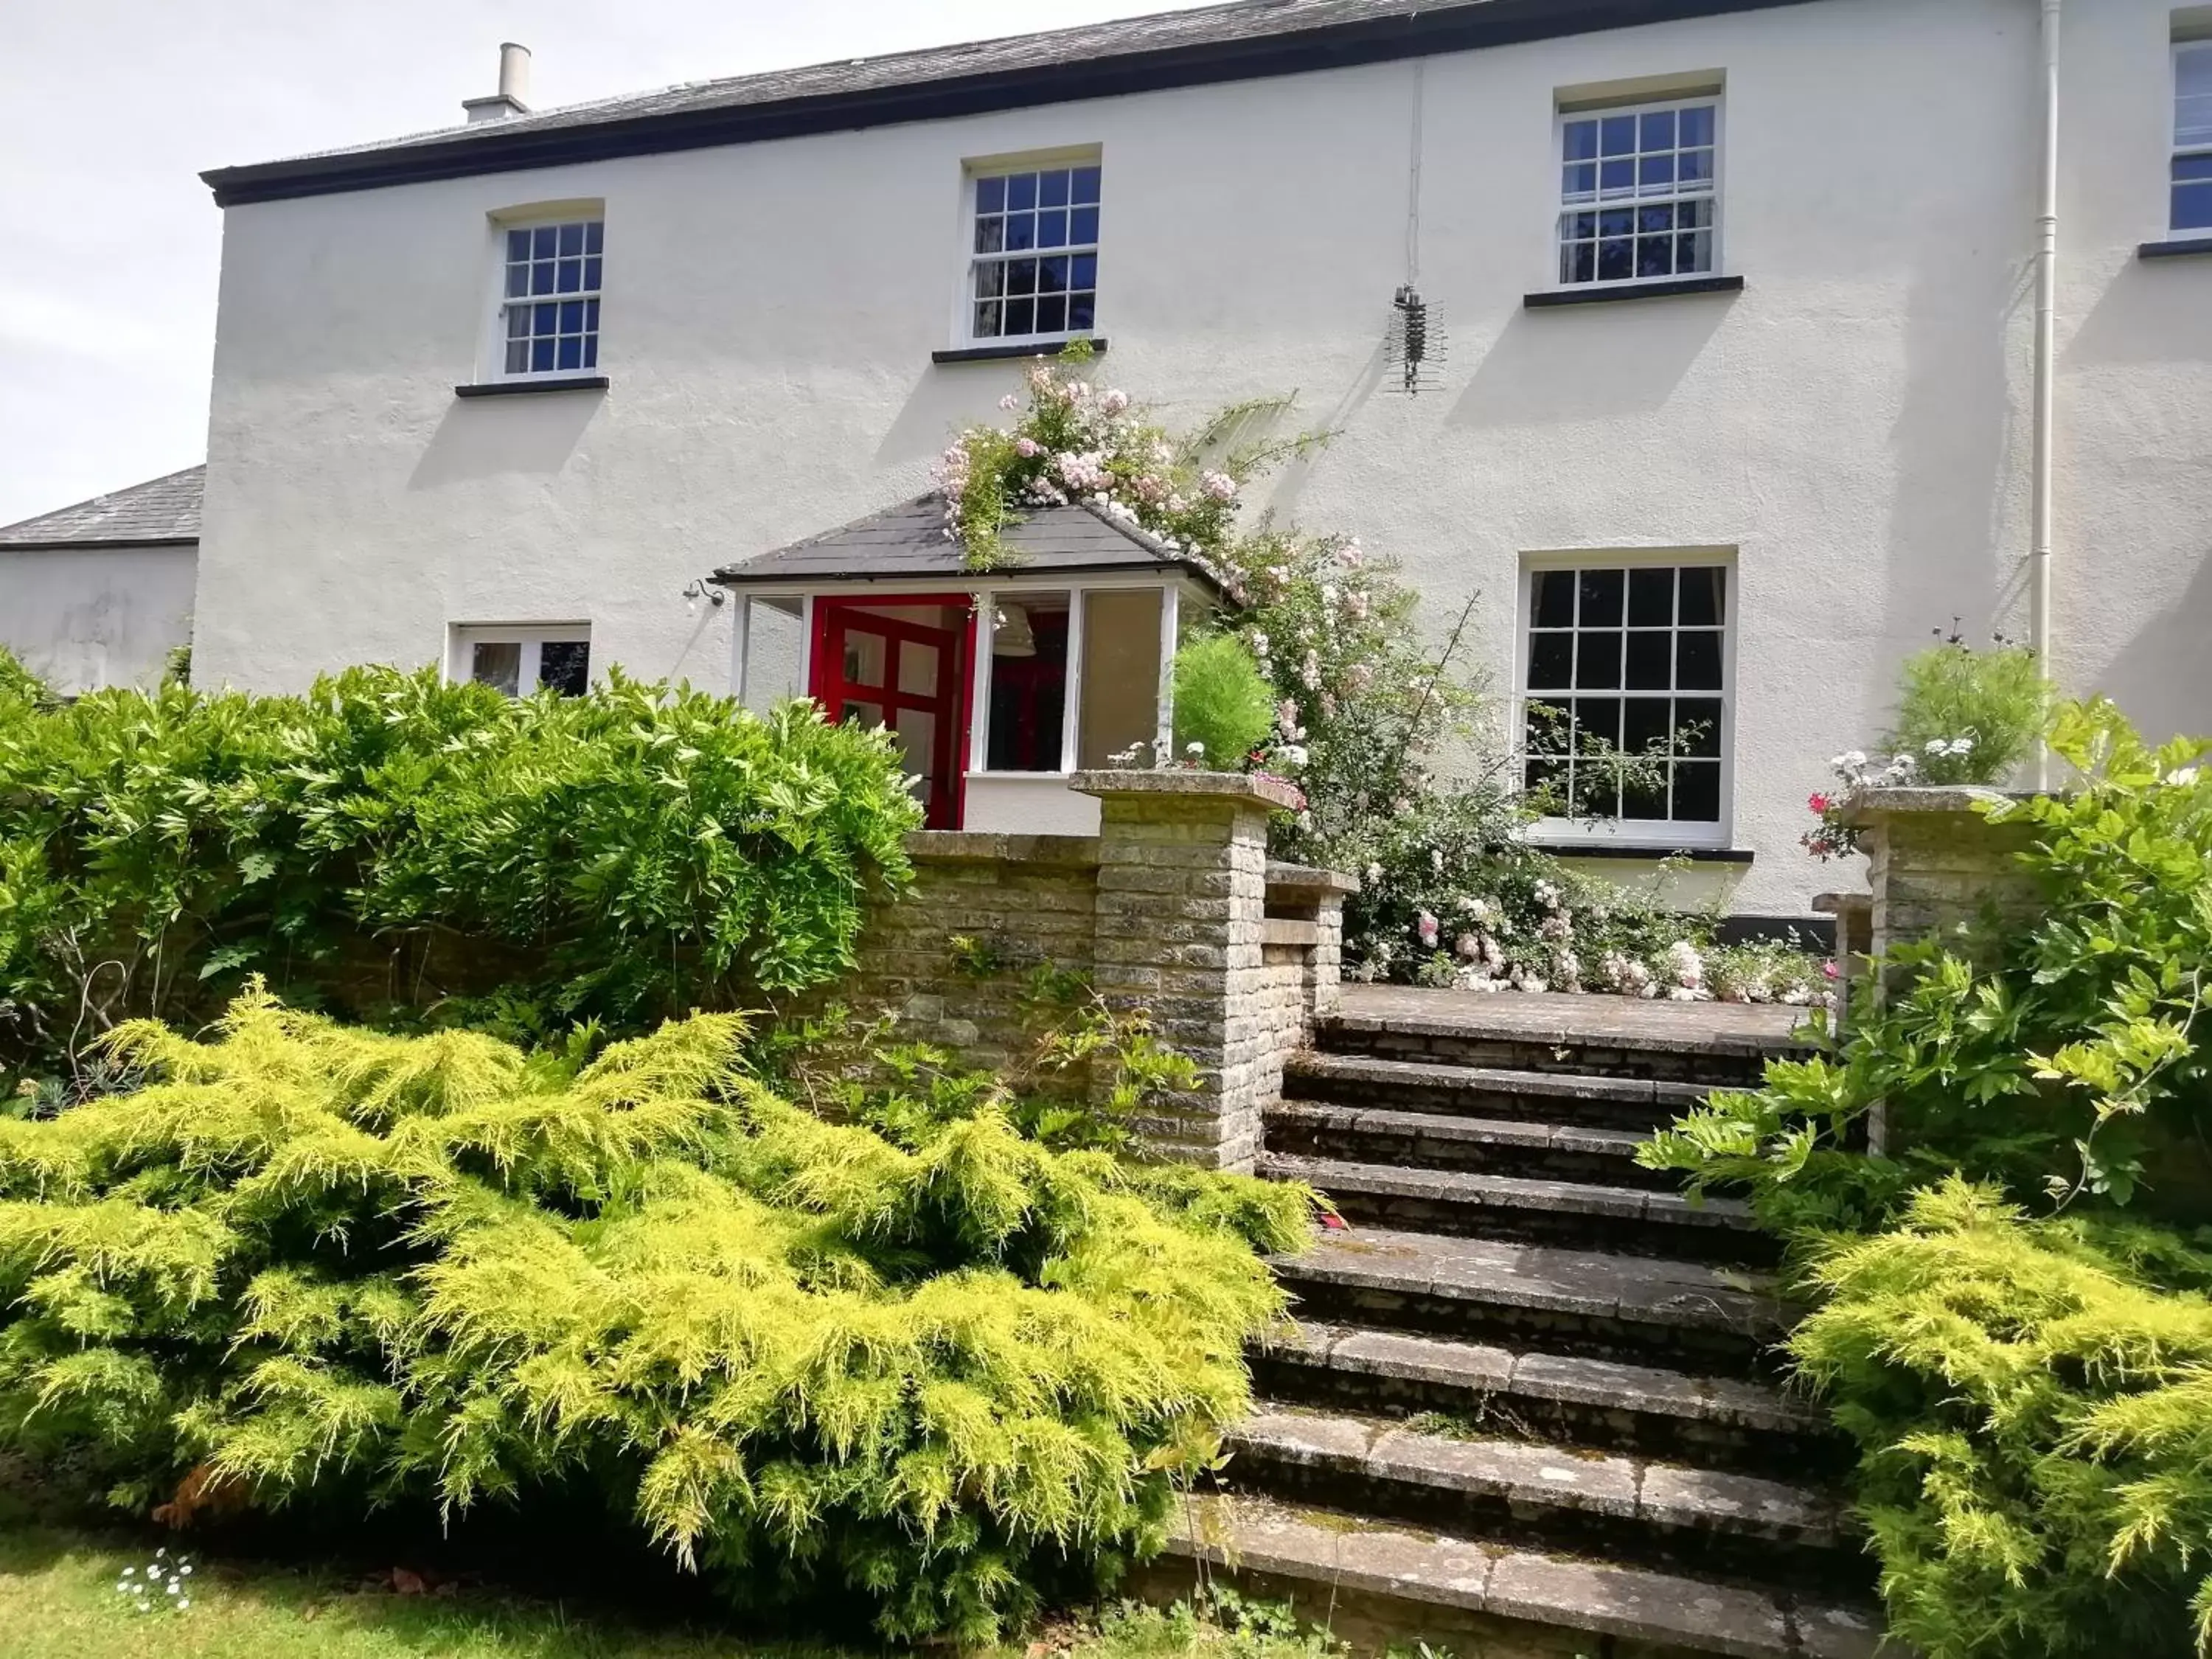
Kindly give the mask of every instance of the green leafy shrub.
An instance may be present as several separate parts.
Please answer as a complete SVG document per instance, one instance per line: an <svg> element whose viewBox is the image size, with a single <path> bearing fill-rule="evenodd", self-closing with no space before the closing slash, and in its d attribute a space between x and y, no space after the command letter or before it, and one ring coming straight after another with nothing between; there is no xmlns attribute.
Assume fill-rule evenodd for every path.
<svg viewBox="0 0 2212 1659"><path fill-rule="evenodd" d="M809 704L791 704L763 720L716 697L622 678L584 697L509 699L487 688L386 669L358 669L321 681L303 698L198 693L181 685L94 693L64 708L0 689L0 1065L78 1056L100 1030L134 1014L195 1019L214 1012L248 973L262 973L291 997L364 1013L434 1000L448 988L503 988L495 1002L447 1012L498 1019L515 1032L550 1037L580 1018L626 1030L690 1007L732 1007L753 993L818 985L848 968L870 891L895 890L908 874L902 836L919 821L895 754L881 735L824 724Z"/></svg>
<svg viewBox="0 0 2212 1659"><path fill-rule="evenodd" d="M1919 652L1901 665L1896 723L1883 742L1895 754L1911 757L1923 781L1936 784L2002 784L2012 779L2044 734L2053 708L2052 691L2033 651L1999 641L1985 650L1969 647L1954 633L1943 642Z"/></svg>
<svg viewBox="0 0 2212 1659"><path fill-rule="evenodd" d="M1835 1055L1771 1066L1763 1091L1717 1094L1640 1154L1650 1167L1678 1170L1698 1183L1744 1183L1784 1231L1810 1223L1872 1224L1905 1192L1954 1169L2002 1183L2016 1199L2133 1200L2142 1185L2157 1211L2191 1221L2212 1215L2212 1022L2204 1018L2212 947L2212 775L2197 765L2205 742L2185 738L2151 749L2111 704L2100 702L2062 709L2051 730L2053 751L2078 771L2078 788L1991 811L2034 828L2022 862L2039 886L2041 915L2033 924L1893 949L1883 963L1884 995L1856 999L1851 1026ZM1860 1159L1848 1147L1874 1103L1886 1102L1893 1138L1906 1150L1895 1159Z"/></svg>
<svg viewBox="0 0 2212 1659"><path fill-rule="evenodd" d="M1276 721L1273 692L1243 643L1231 634L1206 634L1187 641L1177 650L1173 665L1175 747L1178 755L1188 755L1193 744L1200 745L1199 759L1213 770L1243 770L1251 756L1270 740Z"/></svg>
<svg viewBox="0 0 2212 1659"><path fill-rule="evenodd" d="M26 1450L96 1468L127 1506L312 1505L344 1515L368 1503L442 1509L585 1494L748 1604L820 1598L868 1607L886 1636L988 1638L1047 1588L1085 1584L1158 1540L1176 1473L1212 1457L1214 1428L1247 1404L1242 1343L1281 1314L1282 1297L1255 1253L1301 1237L1312 1200L1303 1189L1047 1148L1021 1136L992 1103L881 1128L823 1121L738 1069L738 1017L702 1014L611 1048L588 1065L459 1030L411 1038L375 1034L284 1008L258 989L235 1001L213 1042L192 1042L150 1021L120 1026L102 1046L155 1080L45 1121L0 1125L0 1431Z"/></svg>
<svg viewBox="0 0 2212 1659"><path fill-rule="evenodd" d="M1863 1453L1858 1507L1876 1542L1893 1635L1929 1659L2031 1654L2057 1659L2212 1651L2212 1253L2154 1229L2074 1218L2032 1224L1993 1190L1953 1179L1915 1193L1894 1227L1869 1237L1830 1238L1812 1255L1808 1279L1822 1299L1789 1344L1802 1377L1822 1390Z"/></svg>

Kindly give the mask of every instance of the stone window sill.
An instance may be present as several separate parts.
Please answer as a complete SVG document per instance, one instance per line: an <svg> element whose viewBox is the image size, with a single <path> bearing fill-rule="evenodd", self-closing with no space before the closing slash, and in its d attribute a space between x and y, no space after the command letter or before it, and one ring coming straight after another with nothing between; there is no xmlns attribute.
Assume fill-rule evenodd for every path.
<svg viewBox="0 0 2212 1659"><path fill-rule="evenodd" d="M2138 249L2138 258L2148 259L2212 255L2212 236L2156 241L2142 243Z"/></svg>
<svg viewBox="0 0 2212 1659"><path fill-rule="evenodd" d="M580 391L605 391L611 385L609 378L604 375L581 375L541 379L456 385L454 393L460 398L476 398L538 394Z"/></svg>
<svg viewBox="0 0 2212 1659"><path fill-rule="evenodd" d="M1056 342L1049 341L933 350L931 361L939 364L1005 361L1061 356L1075 341ZM1086 342L1094 355L1103 355L1109 349L1106 337L1088 336Z"/></svg>
<svg viewBox="0 0 2212 1659"><path fill-rule="evenodd" d="M1753 850L1723 848L1689 848L1657 845L1627 845L1613 842L1581 844L1571 842L1538 842L1529 843L1553 857L1646 860L1680 858L1696 863L1747 865L1754 861Z"/></svg>
<svg viewBox="0 0 2212 1659"><path fill-rule="evenodd" d="M1746 287L1745 278L1740 275L1705 276L1674 280L1595 284L1530 293L1524 295L1523 307L1533 309L1620 302L1701 295L1737 293Z"/></svg>

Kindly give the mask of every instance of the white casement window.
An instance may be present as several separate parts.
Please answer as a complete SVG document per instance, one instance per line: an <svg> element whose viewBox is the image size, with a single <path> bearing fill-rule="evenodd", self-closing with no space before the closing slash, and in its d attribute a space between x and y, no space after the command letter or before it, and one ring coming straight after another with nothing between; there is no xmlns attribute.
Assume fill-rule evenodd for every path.
<svg viewBox="0 0 2212 1659"><path fill-rule="evenodd" d="M2212 39L2179 42L2174 48L2175 81L2174 144L2171 175L2171 230L2212 234Z"/></svg>
<svg viewBox="0 0 2212 1659"><path fill-rule="evenodd" d="M474 680L511 696L528 696L540 690L551 690L563 696L581 696L588 690L592 675L588 624L470 624L453 627L448 665L448 678L457 681Z"/></svg>
<svg viewBox="0 0 2212 1659"><path fill-rule="evenodd" d="M513 379L597 373L603 271L604 223L599 219L569 219L562 222L507 226L501 232L502 271L498 335L501 373Z"/></svg>
<svg viewBox="0 0 2212 1659"><path fill-rule="evenodd" d="M1561 114L1558 121L1562 203L1558 222L1559 281L1564 285L1656 281L1713 274L1717 270L1719 100L1705 98Z"/></svg>
<svg viewBox="0 0 2212 1659"><path fill-rule="evenodd" d="M1092 332L1096 327L1102 167L1095 161L1019 165L974 172L968 181L969 235L964 325L973 343L1061 341Z"/></svg>
<svg viewBox="0 0 2212 1659"><path fill-rule="evenodd" d="M1719 561L1638 562L1598 555L1583 562L1535 564L1524 583L1523 733L1527 785L1550 788L1561 810L1547 830L1571 835L1589 820L1606 820L1601 834L1663 846L1717 845L1726 836L1732 710L1728 563ZM1625 784L1620 757L1644 757Z"/></svg>

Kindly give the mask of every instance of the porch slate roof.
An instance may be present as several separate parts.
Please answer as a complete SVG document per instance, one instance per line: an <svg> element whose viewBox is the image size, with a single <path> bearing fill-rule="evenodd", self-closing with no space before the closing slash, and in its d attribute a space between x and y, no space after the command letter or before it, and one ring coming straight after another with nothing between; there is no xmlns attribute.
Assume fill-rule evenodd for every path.
<svg viewBox="0 0 2212 1659"><path fill-rule="evenodd" d="M891 506L851 523L718 569L714 580L726 585L801 586L837 580L965 587L978 579L966 566L960 544L946 538L943 496L933 492ZM1226 592L1218 576L1194 560L1176 555L1147 532L1085 503L1030 510L1000 533L1010 562L992 574L993 580L1146 573L1179 574L1195 580L1217 593Z"/></svg>
<svg viewBox="0 0 2212 1659"><path fill-rule="evenodd" d="M198 539L205 467L201 465L1 527L0 548L92 548L194 544Z"/></svg>

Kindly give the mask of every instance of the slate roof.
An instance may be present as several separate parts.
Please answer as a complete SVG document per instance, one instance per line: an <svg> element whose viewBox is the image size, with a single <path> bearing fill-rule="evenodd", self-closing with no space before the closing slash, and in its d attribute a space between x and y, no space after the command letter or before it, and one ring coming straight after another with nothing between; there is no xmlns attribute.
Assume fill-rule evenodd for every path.
<svg viewBox="0 0 2212 1659"><path fill-rule="evenodd" d="M0 548L99 547L193 544L198 540L205 470L204 464L0 528Z"/></svg>
<svg viewBox="0 0 2212 1659"><path fill-rule="evenodd" d="M1023 35L702 82L265 162L214 169L202 174L223 204L708 145L736 143L1319 70L1793 3L1802 0L1237 0L1231 3Z"/></svg>
<svg viewBox="0 0 2212 1659"><path fill-rule="evenodd" d="M945 535L945 505L941 495L933 492L887 507L859 520L719 569L715 580L728 585L809 585L846 580L966 586L976 578L964 563L962 548ZM1151 572L1186 574L1219 591L1218 580L1195 562L1176 556L1145 531L1115 520L1087 503L1032 510L1001 533L1011 562L999 575L1024 577Z"/></svg>

